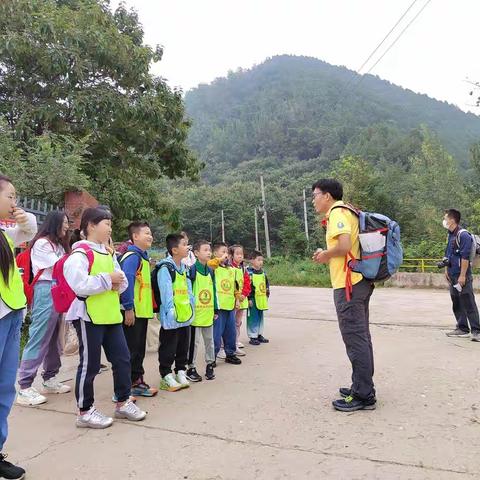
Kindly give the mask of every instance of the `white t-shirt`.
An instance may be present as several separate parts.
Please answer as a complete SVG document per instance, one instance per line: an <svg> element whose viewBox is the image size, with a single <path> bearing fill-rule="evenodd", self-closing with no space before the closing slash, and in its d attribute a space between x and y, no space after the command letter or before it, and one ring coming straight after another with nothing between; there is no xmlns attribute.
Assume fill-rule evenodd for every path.
<svg viewBox="0 0 480 480"><path fill-rule="evenodd" d="M37 274L39 270L44 269L44 271L38 281L51 281L52 279L53 266L65 253L63 246L54 244L45 238L41 238L35 242L31 252L32 271L33 277Z"/></svg>

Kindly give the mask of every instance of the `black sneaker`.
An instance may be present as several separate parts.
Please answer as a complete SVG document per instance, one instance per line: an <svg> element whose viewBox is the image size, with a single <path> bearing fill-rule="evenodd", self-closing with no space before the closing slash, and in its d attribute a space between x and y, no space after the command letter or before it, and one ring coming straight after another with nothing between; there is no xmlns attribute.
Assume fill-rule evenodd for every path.
<svg viewBox="0 0 480 480"><path fill-rule="evenodd" d="M243 362L235 355L227 355L225 361L227 363L229 363L235 365L239 365Z"/></svg>
<svg viewBox="0 0 480 480"><path fill-rule="evenodd" d="M217 368L217 364L215 360L211 365L213 368Z"/></svg>
<svg viewBox="0 0 480 480"><path fill-rule="evenodd" d="M25 478L25 471L23 468L16 466L9 462L5 460L7 455L0 453L0 478L12 480L17 480Z"/></svg>
<svg viewBox="0 0 480 480"><path fill-rule="evenodd" d="M258 338L257 338L260 343L269 343L269 340L261 335L258 335Z"/></svg>
<svg viewBox="0 0 480 480"><path fill-rule="evenodd" d="M342 398L345 398L351 396L351 389L349 388L343 387L339 389L339 392Z"/></svg>
<svg viewBox="0 0 480 480"><path fill-rule="evenodd" d="M351 412L359 410L375 410L376 406L376 400L374 399L368 401L358 400L351 396L346 397L338 400L333 401L332 404L335 409L344 412Z"/></svg>
<svg viewBox="0 0 480 480"><path fill-rule="evenodd" d="M249 340L249 344L257 346L262 344L261 343L257 338L252 338Z"/></svg>
<svg viewBox="0 0 480 480"><path fill-rule="evenodd" d="M213 362L212 364L208 364L206 368L206 372L205 376L207 380L211 380L215 379L215 376Z"/></svg>
<svg viewBox="0 0 480 480"><path fill-rule="evenodd" d="M203 380L202 378L197 372L195 368L189 368L186 373L187 379L192 382L200 382Z"/></svg>

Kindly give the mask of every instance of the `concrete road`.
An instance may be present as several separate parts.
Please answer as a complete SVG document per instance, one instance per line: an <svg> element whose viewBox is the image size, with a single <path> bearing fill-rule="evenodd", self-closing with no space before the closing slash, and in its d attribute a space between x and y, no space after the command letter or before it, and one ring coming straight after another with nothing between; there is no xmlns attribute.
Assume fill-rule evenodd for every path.
<svg viewBox="0 0 480 480"><path fill-rule="evenodd" d="M243 366L230 366L220 361L216 380L193 385L189 390L173 393L160 393L155 399L142 399L138 403L150 413L145 422L134 424L119 421L105 431L77 430L74 426L75 403L72 395L50 397L49 403L39 408L15 407L11 419L11 434L7 447L11 459L28 468L28 478L38 480L64 479L261 480L288 479L375 479L454 480L480 478L480 345L467 339L449 339L443 332L453 325L448 293L443 291L378 289L372 299L372 332L376 356L376 383L379 402L377 410L348 414L332 411L331 400L337 397L337 387L349 385L350 368L336 324L331 290L277 287L273 291L266 333L272 343L257 347L247 346ZM111 413L112 376L108 371L96 380L97 408ZM156 354L147 357L147 380L154 385L159 382ZM63 378L72 378L75 359L69 359L62 373Z"/></svg>

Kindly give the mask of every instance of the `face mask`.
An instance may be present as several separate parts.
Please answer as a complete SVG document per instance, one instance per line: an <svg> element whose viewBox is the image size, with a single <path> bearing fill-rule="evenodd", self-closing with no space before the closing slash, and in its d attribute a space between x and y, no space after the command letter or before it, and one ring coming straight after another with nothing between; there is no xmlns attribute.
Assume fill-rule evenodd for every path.
<svg viewBox="0 0 480 480"><path fill-rule="evenodd" d="M442 223L442 224L445 229L449 229L449 225L447 220L445 218Z"/></svg>

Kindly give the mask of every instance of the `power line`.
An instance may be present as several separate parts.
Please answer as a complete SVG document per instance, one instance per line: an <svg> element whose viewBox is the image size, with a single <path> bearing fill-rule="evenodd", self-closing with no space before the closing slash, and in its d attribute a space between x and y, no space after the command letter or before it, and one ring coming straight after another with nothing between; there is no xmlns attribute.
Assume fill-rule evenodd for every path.
<svg viewBox="0 0 480 480"><path fill-rule="evenodd" d="M409 28L425 9L431 1L432 0L427 0L427 1L423 6L413 18L405 27L395 39L374 64L365 74L369 74L378 64L398 41L403 35L408 28ZM363 75L360 81L365 77Z"/></svg>
<svg viewBox="0 0 480 480"><path fill-rule="evenodd" d="M393 32L412 8L417 2L419 0L414 0L401 16L390 30L376 47L371 53L368 57L363 63L357 71L359 74L361 71L370 60L384 43L387 39Z"/></svg>

